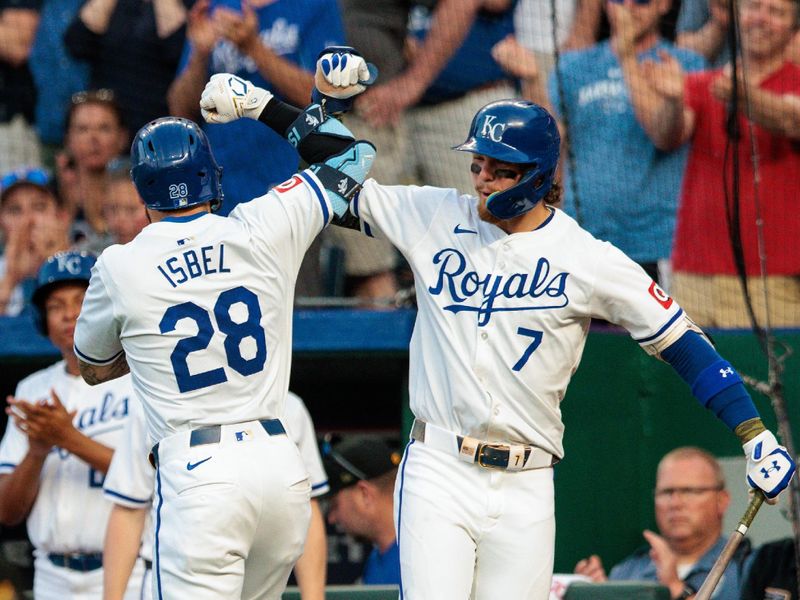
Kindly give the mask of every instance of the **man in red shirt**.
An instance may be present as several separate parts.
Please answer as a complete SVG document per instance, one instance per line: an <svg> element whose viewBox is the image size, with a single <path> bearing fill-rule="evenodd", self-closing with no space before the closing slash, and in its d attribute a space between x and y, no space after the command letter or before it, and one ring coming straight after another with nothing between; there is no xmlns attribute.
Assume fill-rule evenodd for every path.
<svg viewBox="0 0 800 600"><path fill-rule="evenodd" d="M800 66L784 60L784 51L798 28L800 5L796 0L743 0L740 5L743 74L739 78L740 111L738 116L739 142L728 139L728 111L732 93L731 66L686 76L675 59L663 54L660 61L643 63L638 70L632 93L639 94L639 115L646 131L658 148L669 151L691 140L691 148L684 179L672 257L674 276L671 293L701 326L748 327L750 323L736 269L728 215L733 211L733 154L738 151L740 164L739 230L750 294L759 323L766 322L765 296L768 302L770 323L777 327L800 327L800 256L796 244L800 234L800 223L796 208L800 192ZM764 254L766 258L766 295L762 275L757 222L763 220Z"/></svg>

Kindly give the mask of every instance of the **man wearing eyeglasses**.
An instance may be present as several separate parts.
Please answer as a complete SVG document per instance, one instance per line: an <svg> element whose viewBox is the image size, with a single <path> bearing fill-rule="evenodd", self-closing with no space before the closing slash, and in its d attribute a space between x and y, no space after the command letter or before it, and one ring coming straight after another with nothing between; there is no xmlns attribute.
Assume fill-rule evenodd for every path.
<svg viewBox="0 0 800 600"><path fill-rule="evenodd" d="M722 534L723 517L730 503L730 498L719 463L707 452L697 447L680 447L666 454L659 463L654 493L656 521L660 534L647 530L642 532L648 544L638 549L614 567L607 577L599 556L594 555L576 564L575 572L589 577L598 582L608 580L634 580L657 581L669 588L673 600L684 600L694 597L725 545L726 539ZM715 600L738 600L742 577L742 566L749 549L747 542L738 548L714 594Z"/></svg>

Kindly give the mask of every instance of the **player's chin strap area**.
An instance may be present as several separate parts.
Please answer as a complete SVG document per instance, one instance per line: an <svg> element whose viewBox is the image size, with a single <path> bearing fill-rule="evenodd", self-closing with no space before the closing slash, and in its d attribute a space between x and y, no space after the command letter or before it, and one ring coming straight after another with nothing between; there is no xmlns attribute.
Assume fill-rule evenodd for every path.
<svg viewBox="0 0 800 600"><path fill-rule="evenodd" d="M363 140L356 141L352 133L338 120L328 115L320 105L312 104L307 107L295 120L286 133L287 140L297 149L310 134L323 135L342 140L352 141L344 150L328 158L323 162L314 163L310 167L327 191L333 205L333 210L337 217L342 218L347 212L350 202L359 192L375 159L377 149L370 143Z"/></svg>
<svg viewBox="0 0 800 600"><path fill-rule="evenodd" d="M544 449L535 446L481 441L475 438L459 435L416 418L409 437L434 449L454 455L465 462L477 464L482 467L511 471L515 471L548 468L556 464L560 459Z"/></svg>

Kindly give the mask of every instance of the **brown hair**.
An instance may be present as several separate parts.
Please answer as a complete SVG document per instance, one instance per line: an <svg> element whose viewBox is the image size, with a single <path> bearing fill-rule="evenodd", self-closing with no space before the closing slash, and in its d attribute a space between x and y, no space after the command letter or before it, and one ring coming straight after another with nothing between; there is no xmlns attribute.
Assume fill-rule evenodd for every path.
<svg viewBox="0 0 800 600"><path fill-rule="evenodd" d="M126 126L121 108L117 102L113 90L102 88L103 89L81 91L73 94L71 98L66 117L65 126L65 132L69 131L75 113L79 107L88 104L93 104L103 106L109 109L113 114L118 124L122 128L126 128Z"/></svg>

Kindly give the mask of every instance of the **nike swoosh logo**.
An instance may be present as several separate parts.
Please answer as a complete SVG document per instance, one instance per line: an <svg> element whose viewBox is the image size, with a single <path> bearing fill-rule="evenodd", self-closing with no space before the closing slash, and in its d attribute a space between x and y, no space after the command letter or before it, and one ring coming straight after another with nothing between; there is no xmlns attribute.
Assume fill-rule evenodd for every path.
<svg viewBox="0 0 800 600"><path fill-rule="evenodd" d="M453 231L454 234L477 234L477 230L473 230L465 229L461 228L460 224L456 225Z"/></svg>
<svg viewBox="0 0 800 600"><path fill-rule="evenodd" d="M190 471L194 469L200 465L206 462L212 458L211 456L208 457L195 463L187 462L187 464L186 468Z"/></svg>

